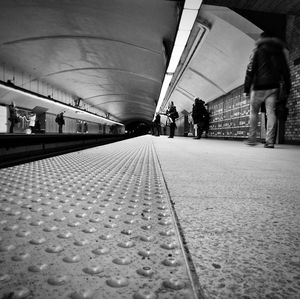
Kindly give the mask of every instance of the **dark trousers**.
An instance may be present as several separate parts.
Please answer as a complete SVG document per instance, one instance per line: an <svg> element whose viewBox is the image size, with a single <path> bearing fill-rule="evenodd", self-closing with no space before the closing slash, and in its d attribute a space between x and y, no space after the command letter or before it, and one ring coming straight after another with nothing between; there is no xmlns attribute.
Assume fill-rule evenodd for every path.
<svg viewBox="0 0 300 299"><path fill-rule="evenodd" d="M9 132L12 133L13 133L13 129L15 125L15 122L13 121L12 120L10 124L10 128Z"/></svg>
<svg viewBox="0 0 300 299"><path fill-rule="evenodd" d="M174 136L176 125L173 121L171 124L170 122L170 133L169 137L174 137Z"/></svg>
<svg viewBox="0 0 300 299"><path fill-rule="evenodd" d="M64 132L62 131L63 125L59 125L59 133L60 133Z"/></svg>
<svg viewBox="0 0 300 299"><path fill-rule="evenodd" d="M156 136L160 136L161 128L160 124L159 126L158 124L156 127Z"/></svg>
<svg viewBox="0 0 300 299"><path fill-rule="evenodd" d="M204 127L205 123L203 122L199 122L197 125L197 138L198 138L200 139L203 133L204 129Z"/></svg>

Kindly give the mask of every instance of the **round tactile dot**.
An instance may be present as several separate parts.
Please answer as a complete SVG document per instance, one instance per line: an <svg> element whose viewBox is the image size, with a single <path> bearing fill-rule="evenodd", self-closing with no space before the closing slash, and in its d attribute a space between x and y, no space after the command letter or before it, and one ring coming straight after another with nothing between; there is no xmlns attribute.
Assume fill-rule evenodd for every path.
<svg viewBox="0 0 300 299"><path fill-rule="evenodd" d="M99 238L103 240L108 240L113 238L113 235L111 234L104 234L99 237Z"/></svg>
<svg viewBox="0 0 300 299"><path fill-rule="evenodd" d="M133 232L133 230L128 229L124 229L120 232L123 234L127 235L131 235Z"/></svg>
<svg viewBox="0 0 300 299"><path fill-rule="evenodd" d="M120 265L127 265L131 263L131 261L129 257L121 257L113 259L113 263Z"/></svg>
<svg viewBox="0 0 300 299"><path fill-rule="evenodd" d="M58 253L64 250L62 246L60 245L53 245L47 248L46 249L45 251L49 253Z"/></svg>
<svg viewBox="0 0 300 299"><path fill-rule="evenodd" d="M23 253L20 253L12 257L12 260L15 261L20 262L18 261L23 261L29 258L30 256L30 254L25 252L21 252Z"/></svg>
<svg viewBox="0 0 300 299"><path fill-rule="evenodd" d="M68 256L63 258L63 261L67 263L76 263L80 261L80 257L79 255L75 255L73 256Z"/></svg>
<svg viewBox="0 0 300 299"><path fill-rule="evenodd" d="M140 240L146 242L150 242L154 241L154 237L152 236L142 236L141 235Z"/></svg>
<svg viewBox="0 0 300 299"><path fill-rule="evenodd" d="M71 227L77 227L81 225L82 224L78 221L76 221L68 223L68 226Z"/></svg>
<svg viewBox="0 0 300 299"><path fill-rule="evenodd" d="M28 288L21 286L19 286L14 289L10 291L9 297L6 298L10 298L15 299L20 299L25 298L29 296L30 296L31 292ZM5 295L3 298L5 298L7 297Z"/></svg>
<svg viewBox="0 0 300 299"><path fill-rule="evenodd" d="M89 219L89 222L94 223L99 223L101 220L101 218L97 217L98 218L93 218Z"/></svg>
<svg viewBox="0 0 300 299"><path fill-rule="evenodd" d="M165 219L167 220L162 220L158 222L160 225L164 226L168 226L172 224L172 221L169 219Z"/></svg>
<svg viewBox="0 0 300 299"><path fill-rule="evenodd" d="M166 279L163 283L163 286L171 289L178 290L183 289L185 286L185 282L180 280L176 278L171 278L167 280Z"/></svg>
<svg viewBox="0 0 300 299"><path fill-rule="evenodd" d="M42 230L46 232L51 232L59 230L58 229L58 227L56 226L50 226L46 227Z"/></svg>
<svg viewBox="0 0 300 299"><path fill-rule="evenodd" d="M44 224L44 221L40 220L36 220L38 221L34 221L30 223L32 226L40 226Z"/></svg>
<svg viewBox="0 0 300 299"><path fill-rule="evenodd" d="M30 215L21 215L19 218L19 220L28 220L32 218L32 216Z"/></svg>
<svg viewBox="0 0 300 299"><path fill-rule="evenodd" d="M157 298L156 294L149 290L140 290L134 294L133 298L136 299L155 299Z"/></svg>
<svg viewBox="0 0 300 299"><path fill-rule="evenodd" d="M150 267L145 267L147 266L143 267L137 270L137 273L140 275L147 277L151 277L154 273L153 269Z"/></svg>
<svg viewBox="0 0 300 299"><path fill-rule="evenodd" d="M94 291L90 290L80 290L80 291L72 293L71 295L71 299L94 299L94 293L95 295Z"/></svg>
<svg viewBox="0 0 300 299"><path fill-rule="evenodd" d="M175 235L175 231L173 230L168 230L166 231L162 231L161 230L160 235L165 236L174 236Z"/></svg>
<svg viewBox="0 0 300 299"><path fill-rule="evenodd" d="M111 286L112 287L118 288L120 287L124 287L129 285L129 280L124 277L118 276L110 278L106 281L107 285Z"/></svg>
<svg viewBox="0 0 300 299"><path fill-rule="evenodd" d="M15 249L15 246L11 244L9 245L0 245L0 252L7 252Z"/></svg>
<svg viewBox="0 0 300 299"><path fill-rule="evenodd" d="M10 280L11 280L11 276L8 274L0 274L0 282L6 282Z"/></svg>
<svg viewBox="0 0 300 299"><path fill-rule="evenodd" d="M152 225L143 225L141 228L144 230L151 230L152 229Z"/></svg>
<svg viewBox="0 0 300 299"><path fill-rule="evenodd" d="M124 223L127 224L133 224L137 221L135 219L131 219L129 220L125 220Z"/></svg>
<svg viewBox="0 0 300 299"><path fill-rule="evenodd" d="M30 240L30 242L29 243L34 245L38 245L42 244L46 242L46 239L42 237L40 238Z"/></svg>
<svg viewBox="0 0 300 299"><path fill-rule="evenodd" d="M47 280L50 285L58 286L66 284L69 280L69 277L65 275L57 275L59 276L55 276L51 277Z"/></svg>
<svg viewBox="0 0 300 299"><path fill-rule="evenodd" d="M93 227L88 227L90 228L86 228L82 230L82 232L87 233L94 233L98 230L97 229Z"/></svg>
<svg viewBox="0 0 300 299"><path fill-rule="evenodd" d="M136 216L138 213L135 211L131 211L126 213L128 214L126 215L132 216Z"/></svg>
<svg viewBox="0 0 300 299"><path fill-rule="evenodd" d="M103 247L99 247L99 248L92 250L92 254L93 253L97 255L102 255L106 254L110 252L109 248Z"/></svg>
<svg viewBox="0 0 300 299"><path fill-rule="evenodd" d="M98 265L96 266L92 266L84 268L83 271L84 272L88 274L95 275L93 274L98 274L104 270L99 266Z"/></svg>
<svg viewBox="0 0 300 299"><path fill-rule="evenodd" d="M171 242L169 243L165 243L161 245L161 248L165 249L170 250L174 249L178 247L176 242Z"/></svg>
<svg viewBox="0 0 300 299"><path fill-rule="evenodd" d="M169 258L164 260L163 259L162 264L164 264L166 266L170 266L175 267L180 265L181 263L180 261L174 258Z"/></svg>
<svg viewBox="0 0 300 299"><path fill-rule="evenodd" d="M64 232L66 233L62 233L57 236L59 238L64 239L68 239L72 237L74 235L70 232Z"/></svg>
<svg viewBox="0 0 300 299"><path fill-rule="evenodd" d="M126 242L122 242L118 243L118 246L124 248L130 248L135 246L135 243L132 241L128 241Z"/></svg>
<svg viewBox="0 0 300 299"><path fill-rule="evenodd" d="M139 255L144 257L148 257L152 254L153 254L150 249L148 250L140 250L138 253Z"/></svg>
<svg viewBox="0 0 300 299"><path fill-rule="evenodd" d="M90 242L86 239L81 239L83 240L76 240L74 243L74 245L78 246L82 246L90 244L88 243Z"/></svg>
<svg viewBox="0 0 300 299"><path fill-rule="evenodd" d="M16 236L19 237L26 237L30 235L32 233L30 231L22 230L18 232L17 232Z"/></svg>
<svg viewBox="0 0 300 299"><path fill-rule="evenodd" d="M28 270L31 272L38 273L36 272L41 272L49 267L48 266L47 264L40 263L42 264L33 265L28 267Z"/></svg>

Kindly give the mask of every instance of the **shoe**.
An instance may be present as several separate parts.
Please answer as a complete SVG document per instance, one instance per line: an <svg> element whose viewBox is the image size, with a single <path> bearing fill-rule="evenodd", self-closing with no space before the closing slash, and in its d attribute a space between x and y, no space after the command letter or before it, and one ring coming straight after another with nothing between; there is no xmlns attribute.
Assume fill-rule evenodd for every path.
<svg viewBox="0 0 300 299"><path fill-rule="evenodd" d="M264 146L264 148L274 148L274 144L268 143L267 142Z"/></svg>
<svg viewBox="0 0 300 299"><path fill-rule="evenodd" d="M173 138L173 136L169 136L168 138Z"/></svg>
<svg viewBox="0 0 300 299"><path fill-rule="evenodd" d="M258 143L254 140L247 140L246 143L246 145L252 146L256 146L257 144Z"/></svg>

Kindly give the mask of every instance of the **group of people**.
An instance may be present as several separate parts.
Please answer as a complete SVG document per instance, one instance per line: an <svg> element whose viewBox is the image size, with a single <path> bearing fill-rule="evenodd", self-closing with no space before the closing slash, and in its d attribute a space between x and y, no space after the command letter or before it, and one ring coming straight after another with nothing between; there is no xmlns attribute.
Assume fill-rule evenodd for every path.
<svg viewBox="0 0 300 299"><path fill-rule="evenodd" d="M168 138L174 138L176 126L176 120L179 116L173 101L171 101L167 110L164 114L165 115L168 117L168 120L170 128L170 133ZM152 126L152 134L156 136L160 136L161 130L161 117L159 113L156 113L155 119Z"/></svg>
<svg viewBox="0 0 300 299"><path fill-rule="evenodd" d="M8 121L9 119L10 123L9 133L14 133L14 129L15 125L20 123L20 127L24 130L25 130L27 134L30 134L34 132L34 129L39 122L35 113L31 111L27 112L19 112L17 108L16 107L14 102L13 102L8 106L9 110L9 116Z"/></svg>
<svg viewBox="0 0 300 299"><path fill-rule="evenodd" d="M250 97L250 124L247 144L253 146L257 144L256 138L258 121L258 114L260 109L265 109L266 117L266 133L265 148L274 148L275 143L278 119L285 121L287 117L288 110L286 104L291 88L290 72L285 52L286 50L285 44L277 37L267 32L263 32L260 38L257 42L249 63L247 67L244 85L244 97ZM209 114L205 107L205 102L199 98L195 98L192 111L192 115L195 131L195 139L200 139L205 130L207 136L209 124ZM171 118L170 127L170 134L169 138L173 138L176 126L175 121L175 110L178 118L178 114L172 101L166 113ZM156 121L160 128L160 118L157 114Z"/></svg>
<svg viewBox="0 0 300 299"><path fill-rule="evenodd" d="M209 114L205 106L204 107L205 102L197 97L196 96L192 111L192 116L194 124L195 132L195 139L200 139L204 131L207 138L209 123ZM170 128L170 133L168 138L174 138L176 126L176 120L179 116L178 112L175 105L173 101L171 101L168 108L164 114L168 117L168 120ZM159 113L157 113L154 120L152 130L152 134L156 136L160 136L161 126L161 117Z"/></svg>

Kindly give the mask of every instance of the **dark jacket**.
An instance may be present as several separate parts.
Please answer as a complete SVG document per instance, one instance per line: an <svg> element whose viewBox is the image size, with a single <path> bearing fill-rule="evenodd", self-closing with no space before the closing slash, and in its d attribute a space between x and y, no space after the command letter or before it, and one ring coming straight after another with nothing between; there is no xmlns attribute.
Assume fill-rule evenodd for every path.
<svg viewBox="0 0 300 299"><path fill-rule="evenodd" d="M279 88L280 82L283 80L285 84L286 92L289 93L291 88L290 73L286 58L284 52L284 45L279 39L275 38L261 38L257 43L257 47L254 51L247 68L244 86L244 92L249 94L252 85L253 90L266 90L270 89Z"/></svg>
<svg viewBox="0 0 300 299"><path fill-rule="evenodd" d="M171 106L167 111L167 115L171 118L174 123L175 121L178 117L178 113L176 109L176 106Z"/></svg>
<svg viewBox="0 0 300 299"><path fill-rule="evenodd" d="M203 101L197 100L196 100L194 105L193 106L192 113L192 117L195 125L201 122L206 122L204 121L208 120L208 113L203 103Z"/></svg>

